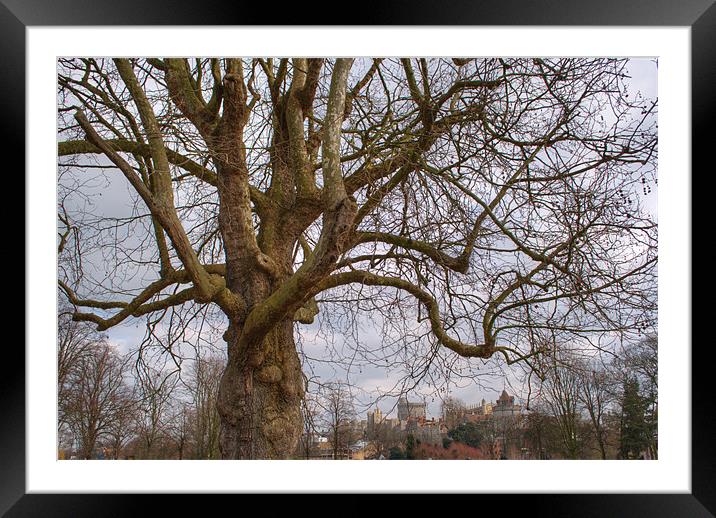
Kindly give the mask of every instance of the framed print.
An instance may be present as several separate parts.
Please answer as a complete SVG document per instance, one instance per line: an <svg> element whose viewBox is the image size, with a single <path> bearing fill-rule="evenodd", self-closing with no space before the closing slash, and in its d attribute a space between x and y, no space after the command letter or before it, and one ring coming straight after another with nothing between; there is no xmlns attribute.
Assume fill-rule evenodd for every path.
<svg viewBox="0 0 716 518"><path fill-rule="evenodd" d="M365 493L500 493L526 511L574 516L587 507L593 515L710 516L714 511L713 405L705 349L691 338L691 223L692 164L712 147L715 7L709 1L602 4L559 2L543 6L516 1L490 6L461 2L442 9L425 2L364 7L348 20L328 19L329 6L311 5L312 18L296 8L278 9L268 18L258 5L239 6L235 25L221 4L115 2L110 6L2 0L3 77L8 149L26 149L16 170L26 170L26 338L24 354L8 346L15 369L4 378L1 504L11 517L40 512L131 512L136 493L347 493L358 508ZM546 380L567 378L560 369L578 360L556 353L558 340L571 352L587 344L612 356L632 330L639 344L660 340L649 359L654 366L652 400L638 392L644 357L610 362L619 382L619 441L608 444L594 409L585 405L593 427L566 434L556 402L550 424L508 434L506 423L525 423L562 394ZM73 370L72 393L56 394L61 365L51 345L57 336L58 290L72 321L89 322L101 330L103 372L114 370L117 387L137 372L126 392L111 392L115 424L121 422L125 400L172 408L171 447L153 442L152 422L131 414L133 435L106 432L101 448L85 429L80 386L91 375ZM528 365L526 392L515 397L512 375L504 374L480 404L470 391L467 404L409 382L462 375L464 364L445 359L437 349L487 361L494 353L506 365ZM355 410L346 395L366 390L378 364L401 361L413 373L412 355L430 357L421 375L390 378L401 390L378 389L378 401ZM331 344L339 330L358 344L347 353L333 344L322 352L354 377L347 389L321 369L304 367L320 341ZM368 306L384 327L365 334L350 316ZM206 421L200 421L198 398L211 378L216 387ZM200 352L226 342L215 373ZM162 399L169 382L195 406ZM293 425L313 412L323 424L307 432ZM559 435L560 449L542 448L542 430ZM643 192L644 214L630 211L631 191ZM578 363L590 382L599 391L596 364ZM330 462L320 459L401 459L398 463ZM112 362L124 339L142 345ZM577 434L593 436L589 455L577 446ZM460 285L470 267L488 280ZM94 182L72 177L75 170L99 171ZM258 173L251 186L236 179L251 167ZM312 411L303 385L319 387ZM121 185L101 175L107 168L128 181ZM342 309L323 317L318 308L330 302ZM130 328L131 318L146 317L138 331ZM417 303L408 311L396 291ZM389 422L392 439L378 438ZM479 262L469 262L475 248L483 253ZM305 458L295 451L306 436Z"/></svg>

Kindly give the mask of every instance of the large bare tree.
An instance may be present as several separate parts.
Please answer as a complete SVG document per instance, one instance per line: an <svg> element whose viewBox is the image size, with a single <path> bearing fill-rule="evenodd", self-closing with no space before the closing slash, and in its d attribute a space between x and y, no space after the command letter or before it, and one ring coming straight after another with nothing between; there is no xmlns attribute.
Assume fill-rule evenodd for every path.
<svg viewBox="0 0 716 518"><path fill-rule="evenodd" d="M376 364L406 361L414 378L425 374L433 364L454 369L455 374L492 357L529 367L554 332L591 344L600 337L651 326L655 301L656 225L640 208L640 190L652 189L656 168L656 102L630 92L626 59L179 59L75 59L59 60L59 225L62 265L58 284L75 309L74 320L94 322L101 331L133 318L149 318L153 330L162 319L168 320L165 350L186 334L191 320L219 313L225 324L227 359L218 394L223 458L286 458L294 451L302 429L301 406L305 385L295 331L329 307L378 315L399 333L364 356ZM125 181L131 203L128 212L116 211L117 176Z"/></svg>

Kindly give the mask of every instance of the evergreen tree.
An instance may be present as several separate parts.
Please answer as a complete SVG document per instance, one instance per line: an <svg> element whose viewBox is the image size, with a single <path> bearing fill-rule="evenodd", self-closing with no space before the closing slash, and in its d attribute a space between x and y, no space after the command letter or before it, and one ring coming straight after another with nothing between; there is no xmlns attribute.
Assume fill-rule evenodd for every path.
<svg viewBox="0 0 716 518"><path fill-rule="evenodd" d="M410 433L407 437L406 441L405 458L411 460L415 460L415 437Z"/></svg>
<svg viewBox="0 0 716 518"><path fill-rule="evenodd" d="M622 403L620 443L619 454L622 459L630 459L639 458L640 454L649 447L649 443L648 431L649 427L646 418L646 402L639 392L639 384L635 377L627 377L624 381L624 387Z"/></svg>
<svg viewBox="0 0 716 518"><path fill-rule="evenodd" d="M389 451L389 460L401 460L405 459L405 455L401 449L399 448L401 447L394 446L396 447L391 447Z"/></svg>
<svg viewBox="0 0 716 518"><path fill-rule="evenodd" d="M448 432L448 437L453 440L467 445L473 447L479 447L483 439L483 432L478 424L471 422L466 422L460 424Z"/></svg>

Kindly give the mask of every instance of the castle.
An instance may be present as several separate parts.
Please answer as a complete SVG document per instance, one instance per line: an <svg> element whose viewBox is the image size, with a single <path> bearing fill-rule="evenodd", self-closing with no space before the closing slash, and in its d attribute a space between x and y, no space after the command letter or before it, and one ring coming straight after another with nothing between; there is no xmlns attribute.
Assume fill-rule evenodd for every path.
<svg viewBox="0 0 716 518"><path fill-rule="evenodd" d="M411 418L416 419L426 419L426 402L409 402L406 397L399 398L397 407L398 411L398 418L401 422L408 422Z"/></svg>
<svg viewBox="0 0 716 518"><path fill-rule="evenodd" d="M397 404L397 417L388 417L378 408L368 411L365 420L353 422L355 435L361 437L340 453L340 458L355 459L386 458L388 447L403 444L410 435L418 443L431 447L438 446L445 451L444 440L448 438L448 432L462 423L471 422L485 424L492 437L486 440L480 458L523 458L525 448L520 449L521 441L516 441L514 437L522 422L522 405L515 403L515 398L503 390L498 399L493 403L482 399L480 404L468 406L460 405L443 410L443 415L438 418L427 418L427 402L411 402L404 396L399 398ZM333 453L328 437L311 445L316 451L310 454L310 458L330 458Z"/></svg>
<svg viewBox="0 0 716 518"><path fill-rule="evenodd" d="M504 389L501 395L492 408L492 415L496 418L503 418L516 417L520 415L522 408L520 404L515 404L515 400L514 396L510 396Z"/></svg>

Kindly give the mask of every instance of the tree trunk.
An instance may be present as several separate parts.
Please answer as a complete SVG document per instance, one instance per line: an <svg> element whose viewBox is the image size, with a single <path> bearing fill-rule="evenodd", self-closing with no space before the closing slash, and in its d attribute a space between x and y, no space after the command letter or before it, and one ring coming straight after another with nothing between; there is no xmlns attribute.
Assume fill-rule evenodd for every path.
<svg viewBox="0 0 716 518"><path fill-rule="evenodd" d="M259 353L251 355L238 349L239 335L235 330L240 327L233 323L226 335L229 354L228 362L220 383L217 405L221 419L220 446L222 459L286 459L295 451L302 430L301 403L304 392L302 370L294 341L292 320L284 320L268 333L259 347L250 347Z"/></svg>
<svg viewBox="0 0 716 518"><path fill-rule="evenodd" d="M81 451L80 458L85 459L91 459L94 449L96 441L96 434L92 431L88 431L82 439L81 446Z"/></svg>
<svg viewBox="0 0 716 518"><path fill-rule="evenodd" d="M607 459L606 447L603 434L603 431L600 427L597 431L597 437L598 445L600 450L600 454L603 461Z"/></svg>

